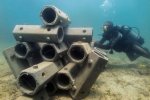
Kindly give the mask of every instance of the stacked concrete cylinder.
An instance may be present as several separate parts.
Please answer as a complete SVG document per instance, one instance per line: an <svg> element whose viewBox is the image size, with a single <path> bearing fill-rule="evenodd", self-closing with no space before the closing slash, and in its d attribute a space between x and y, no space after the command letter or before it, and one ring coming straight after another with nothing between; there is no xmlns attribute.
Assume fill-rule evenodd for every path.
<svg viewBox="0 0 150 100"><path fill-rule="evenodd" d="M61 90L68 91L68 94L74 99L78 100L84 98L89 92L91 87L97 78L99 74L103 71L108 60L106 54L102 51L96 48L92 48L90 44L92 41L93 29L84 27L74 28L69 28L70 21L69 17L61 10L54 6L45 6L40 13L41 19L44 25L16 25L13 31L13 35L17 42L15 46L8 49L4 51L4 55L14 75L17 79L18 86L23 93L29 95L34 96L39 94L39 92L45 90L48 96L51 96L55 94L57 90Z"/></svg>

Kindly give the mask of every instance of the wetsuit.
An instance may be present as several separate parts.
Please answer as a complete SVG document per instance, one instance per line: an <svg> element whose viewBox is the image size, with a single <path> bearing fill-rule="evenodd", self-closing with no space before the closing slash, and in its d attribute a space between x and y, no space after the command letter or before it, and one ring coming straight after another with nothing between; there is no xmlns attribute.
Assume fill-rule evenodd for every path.
<svg viewBox="0 0 150 100"><path fill-rule="evenodd" d="M139 37L134 36L131 32L131 28L123 26L122 27L116 26L115 27L114 25L113 30L112 30L106 33L103 33L102 39L101 40L96 42L95 45L96 46L103 49L110 50L111 50L111 53L113 53L112 50L114 50L118 52L125 52L127 56L128 56L131 61L135 60L136 59L140 56L143 56L147 58L150 58L150 51L149 53L148 49L142 47L142 44L144 44L144 39L142 37L138 36Z"/></svg>

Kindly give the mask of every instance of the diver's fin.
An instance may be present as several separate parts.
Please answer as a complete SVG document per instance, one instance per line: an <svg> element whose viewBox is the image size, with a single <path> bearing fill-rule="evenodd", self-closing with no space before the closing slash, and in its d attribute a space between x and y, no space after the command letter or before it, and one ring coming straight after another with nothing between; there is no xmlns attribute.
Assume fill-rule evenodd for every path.
<svg viewBox="0 0 150 100"><path fill-rule="evenodd" d="M146 58L150 59L150 51L146 48L144 48L138 45L134 45L133 47L135 51L135 53L136 53Z"/></svg>

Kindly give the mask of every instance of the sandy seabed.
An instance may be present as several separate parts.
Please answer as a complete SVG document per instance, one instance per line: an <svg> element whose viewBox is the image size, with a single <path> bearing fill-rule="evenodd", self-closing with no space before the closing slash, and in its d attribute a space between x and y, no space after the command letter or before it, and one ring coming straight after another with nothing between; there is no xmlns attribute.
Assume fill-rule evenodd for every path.
<svg viewBox="0 0 150 100"><path fill-rule="evenodd" d="M109 57L109 62L107 67L105 71L99 75L98 79L97 80L91 89L89 96L88 96L83 100L150 100L150 60L149 60L142 58L142 57L133 62L130 62L124 54L115 54L113 55L108 55ZM0 100L15 100L20 96L22 95L20 91L17 88L16 81L4 58L1 55L0 60ZM71 100L71 98L63 96L54 97L56 98L56 100Z"/></svg>

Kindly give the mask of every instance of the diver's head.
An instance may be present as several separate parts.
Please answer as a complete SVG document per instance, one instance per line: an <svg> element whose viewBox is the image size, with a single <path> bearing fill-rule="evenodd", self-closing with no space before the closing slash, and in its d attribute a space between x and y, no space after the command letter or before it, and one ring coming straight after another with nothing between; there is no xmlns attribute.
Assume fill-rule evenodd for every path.
<svg viewBox="0 0 150 100"><path fill-rule="evenodd" d="M113 29L113 23L110 21L106 21L103 25L103 31L106 33L111 32Z"/></svg>

